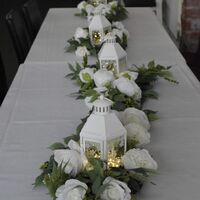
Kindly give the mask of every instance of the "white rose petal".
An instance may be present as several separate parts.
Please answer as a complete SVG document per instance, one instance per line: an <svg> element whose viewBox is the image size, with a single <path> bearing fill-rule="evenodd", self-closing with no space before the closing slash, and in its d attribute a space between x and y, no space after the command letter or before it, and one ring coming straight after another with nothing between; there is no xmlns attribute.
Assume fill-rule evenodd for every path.
<svg viewBox="0 0 200 200"><path fill-rule="evenodd" d="M79 76L80 80L84 83L87 83L92 81L94 76L94 69L92 68L85 68L80 71Z"/></svg>
<svg viewBox="0 0 200 200"><path fill-rule="evenodd" d="M67 164L65 168L65 173L68 174L72 175L73 177L77 175L83 169L87 163L87 160L85 156L81 150L80 146L75 141L71 140L70 140L68 144L68 145L70 149L63 149L55 150L54 153L54 159L58 164L59 165L63 165Z"/></svg>
<svg viewBox="0 0 200 200"><path fill-rule="evenodd" d="M132 149L125 153L126 154L122 157L123 165L124 163L124 168L129 170L131 169L144 168L153 170L157 170L157 164L150 155L148 151L144 149Z"/></svg>
<svg viewBox="0 0 200 200"><path fill-rule="evenodd" d="M131 124L127 124L125 127L127 131L127 134L128 140L132 140L131 139L136 141L139 143L136 145L141 146L145 145L149 143L150 143L150 133L142 126L138 124L130 123Z"/></svg>
<svg viewBox="0 0 200 200"><path fill-rule="evenodd" d="M84 10L87 4L87 2L85 1L81 1L77 6L78 9L80 10Z"/></svg>
<svg viewBox="0 0 200 200"><path fill-rule="evenodd" d="M117 1L111 1L113 2L109 2L109 3L113 9L114 8L118 6L118 5Z"/></svg>
<svg viewBox="0 0 200 200"><path fill-rule="evenodd" d="M81 153L81 148L79 144L73 140L71 140L67 143L69 144L67 145L70 149L78 152Z"/></svg>
<svg viewBox="0 0 200 200"><path fill-rule="evenodd" d="M140 99L141 97L141 90L138 86L134 81L131 81L123 77L121 77L117 79L113 82L114 87L118 87L117 88L120 92L125 94L126 95L132 97L134 95L136 95L137 99Z"/></svg>
<svg viewBox="0 0 200 200"><path fill-rule="evenodd" d="M123 77L128 79L132 81L135 81L137 79L138 75L138 73L137 72L127 71L123 71L125 72L121 72L119 76L119 77Z"/></svg>
<svg viewBox="0 0 200 200"><path fill-rule="evenodd" d="M124 32L118 29L114 28L113 30L112 28L112 34L119 37L121 39L122 39L123 33Z"/></svg>
<svg viewBox="0 0 200 200"><path fill-rule="evenodd" d="M111 9L111 8L110 4L100 4L94 9L93 13L99 13L105 15L106 13L110 13Z"/></svg>
<svg viewBox="0 0 200 200"><path fill-rule="evenodd" d="M74 36L75 40L79 41L79 38L87 38L88 36L88 31L80 27L79 26L76 30L75 35Z"/></svg>
<svg viewBox="0 0 200 200"><path fill-rule="evenodd" d="M83 57L87 55L88 57L90 54L90 53L86 47L84 46L79 46L75 52L76 56L79 57L83 58Z"/></svg>
<svg viewBox="0 0 200 200"><path fill-rule="evenodd" d="M105 69L101 69L97 71L94 75L94 81L96 86L99 87L103 87L108 83L114 80L114 76L112 72Z"/></svg>
<svg viewBox="0 0 200 200"><path fill-rule="evenodd" d="M125 29L123 24L121 22L117 21L118 22L113 22L112 25L117 28L122 30Z"/></svg>
<svg viewBox="0 0 200 200"><path fill-rule="evenodd" d="M127 185L126 183L119 181L111 177L108 177L104 180L103 185L107 184L108 185L100 196L101 200L131 200L131 191Z"/></svg>
<svg viewBox="0 0 200 200"><path fill-rule="evenodd" d="M126 125L130 123L135 123L140 125L144 127L144 128L148 130L150 129L150 125L147 115L142 111L132 107L131 108L127 108L123 113L123 124Z"/></svg>
<svg viewBox="0 0 200 200"><path fill-rule="evenodd" d="M93 102L92 104L91 101L92 97L87 97L85 98L85 102L86 106L90 109L88 110L92 110L93 106Z"/></svg>
<svg viewBox="0 0 200 200"><path fill-rule="evenodd" d="M75 179L70 179L65 182L65 185L60 186L56 191L56 200L83 200L85 196L86 192L88 188L86 184Z"/></svg>
<svg viewBox="0 0 200 200"><path fill-rule="evenodd" d="M95 7L90 4L87 4L85 8L86 11L89 16L93 13L95 8L93 8Z"/></svg>

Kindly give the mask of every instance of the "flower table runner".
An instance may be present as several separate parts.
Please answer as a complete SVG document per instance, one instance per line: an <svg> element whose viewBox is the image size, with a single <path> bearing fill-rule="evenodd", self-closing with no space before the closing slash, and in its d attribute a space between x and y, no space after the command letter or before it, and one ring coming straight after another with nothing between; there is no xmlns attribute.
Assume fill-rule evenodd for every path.
<svg viewBox="0 0 200 200"><path fill-rule="evenodd" d="M69 72L67 65L63 63L32 63L21 66L1 108L0 117L1 121L0 126L0 199L32 200L39 199L45 200L49 199L47 192L44 188L33 190L31 184L40 171L36 167L50 155L50 151L46 147L56 141L60 141L74 130L80 122L79 119L87 114L87 109L82 101L75 100L69 95L78 88L69 80L63 76ZM178 64L173 67L173 74L180 84L174 86L160 80L155 89L159 92L160 99L156 101L149 101L146 106L149 108L154 108L159 111L160 120L152 124L152 134L151 143L145 148L148 148L159 165L159 173L151 179L156 185L146 183L138 199L144 200L162 200L175 199L179 200L192 198L197 200L199 196L198 190L200 185L199 164L199 147L200 137L199 133L200 125L200 111L199 102L200 100L199 85L194 76L184 64Z"/></svg>

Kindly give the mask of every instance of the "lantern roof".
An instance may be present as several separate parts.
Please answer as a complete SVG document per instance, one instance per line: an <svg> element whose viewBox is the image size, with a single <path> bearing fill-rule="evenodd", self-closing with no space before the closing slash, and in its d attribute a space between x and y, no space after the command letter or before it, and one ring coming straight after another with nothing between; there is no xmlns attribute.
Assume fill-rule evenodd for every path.
<svg viewBox="0 0 200 200"><path fill-rule="evenodd" d="M99 59L116 60L117 58L117 60L127 56L127 54L125 50L121 47L119 43L115 42L116 43L106 43L108 42L104 43L98 55Z"/></svg>
<svg viewBox="0 0 200 200"><path fill-rule="evenodd" d="M85 137L92 140L109 141L116 138L126 135L127 131L126 130L117 117L113 112L111 112L105 115L96 115L93 113L90 115L81 131L80 135L83 137Z"/></svg>
<svg viewBox="0 0 200 200"><path fill-rule="evenodd" d="M89 25L89 29L93 30L97 30L102 29L106 27L110 27L111 25L111 24L105 16L98 13L98 14L95 15L92 19Z"/></svg>

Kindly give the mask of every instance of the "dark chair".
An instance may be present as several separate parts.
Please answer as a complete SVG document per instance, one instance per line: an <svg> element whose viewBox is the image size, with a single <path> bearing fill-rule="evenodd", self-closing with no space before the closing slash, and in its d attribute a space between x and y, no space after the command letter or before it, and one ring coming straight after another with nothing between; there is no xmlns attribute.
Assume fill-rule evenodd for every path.
<svg viewBox="0 0 200 200"><path fill-rule="evenodd" d="M30 0L24 4L22 8L23 13L26 24L30 35L31 35L31 39L34 40L42 23L43 19L42 15L40 11L36 0Z"/></svg>
<svg viewBox="0 0 200 200"><path fill-rule="evenodd" d="M9 32L10 32L11 39L12 39L15 51L18 59L18 63L20 64L23 63L27 55L32 43L31 40L30 36L27 29L25 22L20 9L13 9L15 10L11 10L6 16L6 20Z"/></svg>
<svg viewBox="0 0 200 200"><path fill-rule="evenodd" d="M129 7L155 7L156 5L156 0L124 0L126 6Z"/></svg>
<svg viewBox="0 0 200 200"><path fill-rule="evenodd" d="M1 55L0 53L0 106L6 94L7 88L6 80L5 71Z"/></svg>

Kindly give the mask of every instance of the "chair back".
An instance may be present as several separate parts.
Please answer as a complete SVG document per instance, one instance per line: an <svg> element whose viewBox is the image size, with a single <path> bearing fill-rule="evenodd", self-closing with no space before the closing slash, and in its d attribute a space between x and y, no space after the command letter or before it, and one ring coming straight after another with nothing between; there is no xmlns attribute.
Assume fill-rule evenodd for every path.
<svg viewBox="0 0 200 200"><path fill-rule="evenodd" d="M42 23L43 19L42 15L40 11L36 0L29 0L23 5L22 9L25 21L29 32L33 41L35 38Z"/></svg>
<svg viewBox="0 0 200 200"><path fill-rule="evenodd" d="M22 15L21 10L17 9L12 9L6 16L6 20L8 28L9 31L11 36L18 60L19 64L23 63L26 57L31 46L31 39L29 34L28 33L27 28Z"/></svg>
<svg viewBox="0 0 200 200"><path fill-rule="evenodd" d="M5 71L2 59L1 52L0 55L0 106L6 94L7 88L6 80Z"/></svg>
<svg viewBox="0 0 200 200"><path fill-rule="evenodd" d="M126 6L129 7L155 7L156 5L156 0L124 0Z"/></svg>

